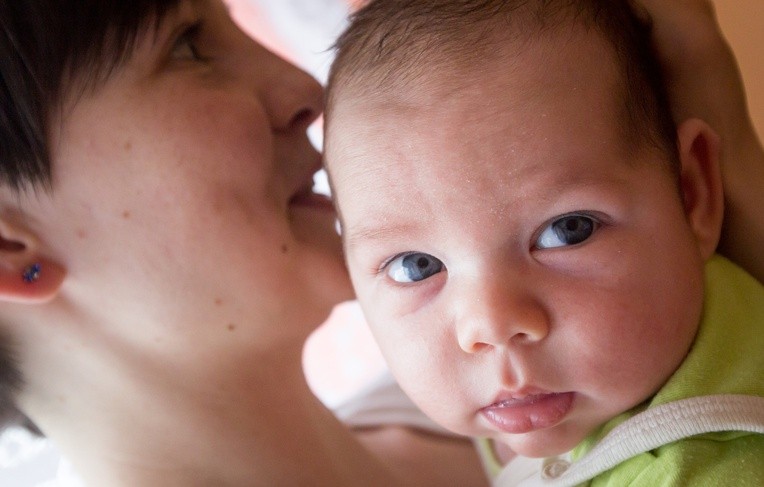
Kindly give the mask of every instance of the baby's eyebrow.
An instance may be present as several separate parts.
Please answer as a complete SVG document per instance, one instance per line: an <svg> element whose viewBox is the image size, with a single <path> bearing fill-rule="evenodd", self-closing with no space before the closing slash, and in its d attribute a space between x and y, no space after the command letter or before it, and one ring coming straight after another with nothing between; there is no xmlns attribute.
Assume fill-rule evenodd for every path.
<svg viewBox="0 0 764 487"><path fill-rule="evenodd" d="M351 247L362 243L377 242L393 242L401 239L402 236L408 236L413 235L416 231L416 227L410 224L388 225L380 225L360 225L353 227L347 227L343 228L343 238L347 247Z"/></svg>

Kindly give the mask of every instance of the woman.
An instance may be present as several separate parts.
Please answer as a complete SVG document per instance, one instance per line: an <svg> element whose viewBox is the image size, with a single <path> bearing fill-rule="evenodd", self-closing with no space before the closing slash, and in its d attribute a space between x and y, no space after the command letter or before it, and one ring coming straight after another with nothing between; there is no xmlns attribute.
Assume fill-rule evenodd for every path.
<svg viewBox="0 0 764 487"><path fill-rule="evenodd" d="M17 408L58 445L89 485L425 485L426 480L457 485L484 482L468 443L433 439L405 429L387 428L359 433L360 443L310 392L300 368L304 339L337 302L351 297L329 201L311 193L312 177L321 163L304 132L322 110L322 92L314 81L246 37L234 25L219 0L135 0L127 7L117 0L31 0L0 3L3 116L0 209L0 330L8 336L24 381L11 397ZM417 457L431 460L427 467L418 466Z"/></svg>

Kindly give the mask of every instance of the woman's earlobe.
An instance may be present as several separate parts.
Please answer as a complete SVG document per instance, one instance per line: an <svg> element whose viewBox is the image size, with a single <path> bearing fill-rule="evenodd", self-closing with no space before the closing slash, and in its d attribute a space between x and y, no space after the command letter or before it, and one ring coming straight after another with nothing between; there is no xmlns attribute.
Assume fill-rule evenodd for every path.
<svg viewBox="0 0 764 487"><path fill-rule="evenodd" d="M720 138L705 122L698 119L688 119L678 127L678 139L681 168L680 177L680 186L686 215L696 239L702 256L706 260L715 253L720 237L724 211L724 199L720 165Z"/></svg>
<svg viewBox="0 0 764 487"><path fill-rule="evenodd" d="M62 265L39 253L37 242L33 235L13 227L4 221L0 221L0 302L8 302L34 304L48 302L56 296L64 280L66 273Z"/></svg>
<svg viewBox="0 0 764 487"><path fill-rule="evenodd" d="M62 266L48 259L40 258L23 265L8 265L4 263L0 269L0 302L10 302L32 304L48 302L56 296L63 282L66 273Z"/></svg>

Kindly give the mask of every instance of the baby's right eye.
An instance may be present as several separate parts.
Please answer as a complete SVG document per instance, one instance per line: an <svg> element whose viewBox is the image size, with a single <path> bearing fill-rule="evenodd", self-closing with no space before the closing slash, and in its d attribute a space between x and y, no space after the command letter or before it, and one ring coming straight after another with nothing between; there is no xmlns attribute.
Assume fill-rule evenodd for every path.
<svg viewBox="0 0 764 487"><path fill-rule="evenodd" d="M440 260L428 254L422 253L409 253L400 256L391 261L387 266L387 273L390 278L399 283L409 283L421 281L430 277L444 270L445 266Z"/></svg>

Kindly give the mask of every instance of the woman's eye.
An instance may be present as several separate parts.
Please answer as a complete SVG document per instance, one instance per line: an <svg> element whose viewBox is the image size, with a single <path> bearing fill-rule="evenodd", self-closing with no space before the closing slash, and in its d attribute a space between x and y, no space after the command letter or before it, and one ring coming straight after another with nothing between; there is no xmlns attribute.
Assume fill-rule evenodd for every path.
<svg viewBox="0 0 764 487"><path fill-rule="evenodd" d="M197 47L197 38L200 27L199 25L195 24L184 31L177 39L173 47L171 54L172 59L179 60L201 60L202 58Z"/></svg>
<svg viewBox="0 0 764 487"><path fill-rule="evenodd" d="M397 257L387 265L387 273L390 278L399 283L408 283L421 281L430 277L442 271L444 267L443 263L438 259L430 255L422 253L411 253Z"/></svg>
<svg viewBox="0 0 764 487"><path fill-rule="evenodd" d="M562 217L554 221L543 230L537 239L535 246L539 249L548 249L575 245L583 242L589 238L594 232L598 226L598 222L589 216L575 214Z"/></svg>

